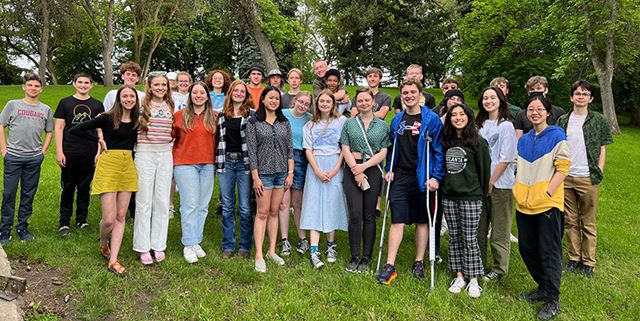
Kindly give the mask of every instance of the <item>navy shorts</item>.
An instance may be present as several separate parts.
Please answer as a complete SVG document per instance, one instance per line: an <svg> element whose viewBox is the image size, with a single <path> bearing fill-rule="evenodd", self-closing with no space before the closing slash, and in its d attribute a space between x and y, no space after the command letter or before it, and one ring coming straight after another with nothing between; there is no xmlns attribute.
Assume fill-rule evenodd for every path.
<svg viewBox="0 0 640 321"><path fill-rule="evenodd" d="M392 224L424 224L428 223L428 218L426 208L426 193L420 191L415 174L410 174L396 173L390 187L389 198L391 213L391 220Z"/></svg>
<svg viewBox="0 0 640 321"><path fill-rule="evenodd" d="M287 172L280 172L282 173L266 174L259 174L259 177L263 184L264 189L280 189L284 188L284 183L287 176Z"/></svg>
<svg viewBox="0 0 640 321"><path fill-rule="evenodd" d="M293 158L294 162L294 174L292 186L293 189L301 190L304 188L306 172L307 170L308 161L304 150L294 150Z"/></svg>

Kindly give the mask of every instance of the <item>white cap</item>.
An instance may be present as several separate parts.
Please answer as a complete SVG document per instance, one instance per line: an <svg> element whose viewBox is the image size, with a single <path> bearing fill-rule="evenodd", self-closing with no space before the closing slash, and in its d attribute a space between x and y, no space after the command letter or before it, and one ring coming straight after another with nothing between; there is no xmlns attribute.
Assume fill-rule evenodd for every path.
<svg viewBox="0 0 640 321"><path fill-rule="evenodd" d="M168 72L166 75L166 77L170 80L177 80L177 73L175 72Z"/></svg>

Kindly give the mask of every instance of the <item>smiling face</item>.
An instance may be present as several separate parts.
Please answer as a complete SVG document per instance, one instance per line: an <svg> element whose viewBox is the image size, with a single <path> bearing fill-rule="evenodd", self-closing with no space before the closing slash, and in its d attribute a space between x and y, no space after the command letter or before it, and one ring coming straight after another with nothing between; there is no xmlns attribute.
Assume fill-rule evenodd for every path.
<svg viewBox="0 0 640 321"><path fill-rule="evenodd" d="M412 78L421 81L423 77L422 71L418 68L409 68L406 73L406 77L410 79Z"/></svg>
<svg viewBox="0 0 640 321"><path fill-rule="evenodd" d="M373 104L373 97L367 92L361 92L357 94L356 99L356 106L359 112L364 112L371 111Z"/></svg>
<svg viewBox="0 0 640 321"><path fill-rule="evenodd" d="M328 65L326 61L320 60L321 61L317 61L314 65L314 72L316 76L321 78L324 77L328 69Z"/></svg>
<svg viewBox="0 0 640 321"><path fill-rule="evenodd" d="M153 96L153 98L160 99L164 99L169 89L168 86L168 82L166 77L162 76L158 76L153 78L152 77L150 84L151 92Z"/></svg>
<svg viewBox="0 0 640 321"><path fill-rule="evenodd" d="M139 75L134 71L133 71L128 70L124 72L121 77L125 85L134 86L136 85L139 80Z"/></svg>
<svg viewBox="0 0 640 321"><path fill-rule="evenodd" d="M459 106L452 108L451 115L451 124L456 130L456 132L461 133L468 123L469 119L463 108Z"/></svg>
<svg viewBox="0 0 640 321"><path fill-rule="evenodd" d="M188 92L189 86L191 85L191 81L189 77L189 76L182 74L180 75L179 75L177 79L178 83L178 89L181 93L185 93Z"/></svg>
<svg viewBox="0 0 640 321"><path fill-rule="evenodd" d="M206 101L210 99L210 96L206 88L201 85L196 85L192 87L190 95L191 103L192 101L193 106L199 108L204 106L206 102Z"/></svg>
<svg viewBox="0 0 640 321"><path fill-rule="evenodd" d="M418 106L419 104L421 94L416 85L412 84L408 85L406 85L401 88L401 99L407 108L412 108Z"/></svg>
<svg viewBox="0 0 640 321"><path fill-rule="evenodd" d="M137 99L137 93L133 90L129 88L124 88L120 93L120 103L121 105L124 109L129 110L133 109L136 105Z"/></svg>
<svg viewBox="0 0 640 321"><path fill-rule="evenodd" d="M330 96L326 94L323 94L318 97L317 102L317 107L321 114L325 115L329 115L329 114L334 107L334 101L331 96Z"/></svg>
<svg viewBox="0 0 640 321"><path fill-rule="evenodd" d="M578 87L573 93L570 99L574 106L574 107L579 108L584 108L588 107L588 104L592 102L593 98L592 93L582 87Z"/></svg>
<svg viewBox="0 0 640 321"><path fill-rule="evenodd" d="M296 111L299 115L307 113L309 109L311 103L311 99L310 97L306 95L302 95L296 99L294 103L294 107Z"/></svg>
<svg viewBox="0 0 640 321"><path fill-rule="evenodd" d="M259 86L261 83L263 79L263 75L260 71L256 70L252 70L249 76L250 82L250 83L255 86Z"/></svg>
<svg viewBox="0 0 640 321"><path fill-rule="evenodd" d="M73 87L75 88L78 95L83 96L87 95L90 90L93 86L93 84L90 78L86 77L78 77L73 83Z"/></svg>
<svg viewBox="0 0 640 321"><path fill-rule="evenodd" d="M269 85L274 87L281 88L282 86L282 77L278 75L274 75L270 77L268 83Z"/></svg>
<svg viewBox="0 0 640 321"><path fill-rule="evenodd" d="M40 81L34 80L30 80L21 86L26 95L30 98L34 99L38 97L38 96L42 91L42 85Z"/></svg>
<svg viewBox="0 0 640 321"><path fill-rule="evenodd" d="M237 85L232 89L231 94L231 100L233 103L242 104L245 100L247 96L247 90L245 85L241 83Z"/></svg>
<svg viewBox="0 0 640 321"><path fill-rule="evenodd" d="M211 84L214 89L222 89L222 88L224 85L224 77L221 73L217 72L213 74L211 80ZM253 71L259 73L261 72ZM262 80L260 79L258 83Z"/></svg>
<svg viewBox="0 0 640 321"><path fill-rule="evenodd" d="M500 101L498 96L494 89L487 89L483 94L482 99L482 103L484 108L489 114L496 113L498 112L500 104Z"/></svg>
<svg viewBox="0 0 640 321"><path fill-rule="evenodd" d="M289 84L291 89L298 89L300 85L301 81L301 79L300 75L296 72L291 72L289 75L287 80Z"/></svg>
<svg viewBox="0 0 640 321"><path fill-rule="evenodd" d="M531 122L535 126L542 125L540 124L546 123L546 118L547 120L548 113L543 104L540 100L536 99L531 101L527 107L526 106L527 117Z"/></svg>
<svg viewBox="0 0 640 321"><path fill-rule="evenodd" d="M459 89L457 84L455 83L447 83L442 86L442 90L443 94L445 94L450 90L455 89Z"/></svg>
<svg viewBox="0 0 640 321"><path fill-rule="evenodd" d="M278 91L276 90L272 90L268 92L267 92L262 101L265 107L268 111L275 112L280 106L280 95Z"/></svg>
<svg viewBox="0 0 640 321"><path fill-rule="evenodd" d="M326 82L327 89L328 89L335 93L338 89L340 80L339 79L337 76L332 76L334 75L327 77Z"/></svg>
<svg viewBox="0 0 640 321"><path fill-rule="evenodd" d="M376 73L371 73L366 76L367 83L370 88L375 88L379 86L381 80L380 76Z"/></svg>

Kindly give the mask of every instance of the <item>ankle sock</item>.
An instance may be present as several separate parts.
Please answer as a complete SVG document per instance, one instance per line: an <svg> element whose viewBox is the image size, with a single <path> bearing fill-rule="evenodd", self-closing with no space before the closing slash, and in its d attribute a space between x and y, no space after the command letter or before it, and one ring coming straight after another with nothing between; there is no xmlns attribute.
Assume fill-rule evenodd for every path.
<svg viewBox="0 0 640 321"><path fill-rule="evenodd" d="M336 243L333 241L327 241L327 247L330 247L335 245Z"/></svg>
<svg viewBox="0 0 640 321"><path fill-rule="evenodd" d="M310 248L310 252L313 253L318 252L318 246L316 245L311 245Z"/></svg>

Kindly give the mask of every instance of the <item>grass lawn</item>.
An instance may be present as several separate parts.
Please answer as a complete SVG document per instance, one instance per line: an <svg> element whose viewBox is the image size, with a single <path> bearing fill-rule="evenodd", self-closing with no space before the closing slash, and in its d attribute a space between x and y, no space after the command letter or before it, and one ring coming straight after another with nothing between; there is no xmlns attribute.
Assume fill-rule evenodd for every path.
<svg viewBox="0 0 640 321"><path fill-rule="evenodd" d="M29 264L45 266L60 274L66 283L51 294L60 300L68 295L70 300L66 318L92 320L370 320L533 320L540 305L531 305L517 300L517 295L533 288L534 284L521 260L516 246L512 246L510 272L497 284L482 284L484 290L481 299L470 299L466 294L452 295L447 290L451 277L445 264L437 265L436 291L429 293L429 281L413 279L410 271L414 253L414 228L408 228L397 260L398 278L390 287L376 284L372 273L357 275L343 271L349 257L347 232L337 233L339 261L317 271L312 269L307 258L293 253L283 268L269 263L267 274L254 273L253 260L244 260L237 257L225 261L221 256L221 222L211 214L207 220L203 247L208 255L195 264L188 265L182 257L180 222L178 216L170 221L167 261L152 267L144 268L132 250L132 223L128 221L120 259L129 271L121 278L107 272L106 263L99 253L97 228L100 217L99 198L92 197L89 220L94 230L85 232L72 228L71 235L63 239L57 236L58 209L60 192L58 168L53 144L44 161L39 190L36 196L30 228L37 240L26 243L16 241L17 235L5 249L13 263L19 266ZM640 138L640 128L622 128L623 132L608 149L606 173L601 189L599 217L598 268L594 277L589 279L573 274L565 274L562 280L561 313L557 320L635 320L640 314L640 249L638 245L640 227L634 195L640 191L637 184L640 177L640 150L636 147ZM60 98L73 93L72 86L47 86L40 99L54 108ZM0 108L10 99L23 97L19 86L0 86ZM27 318L33 320L61 320L60 315L30 313ZM97 87L92 92L95 97L102 98L108 89ZM215 194L210 207L210 214L216 208ZM446 237L443 241L443 257L447 254ZM398 90L388 90L393 96Z"/></svg>

